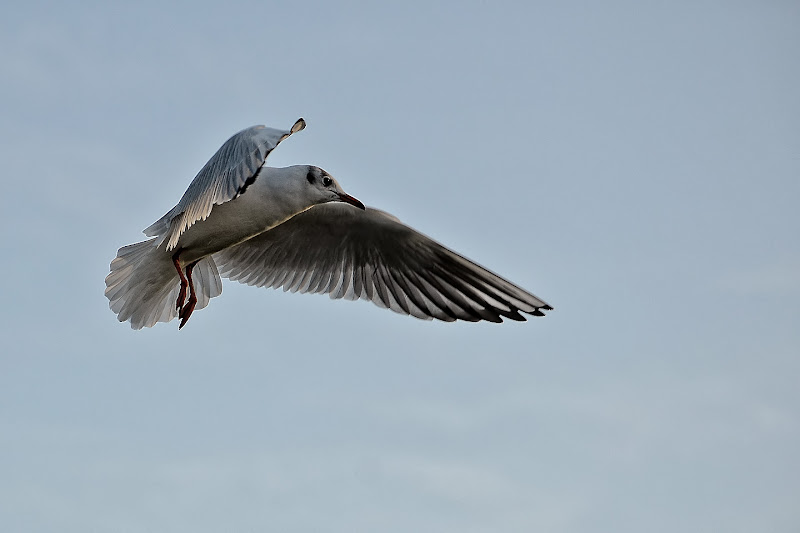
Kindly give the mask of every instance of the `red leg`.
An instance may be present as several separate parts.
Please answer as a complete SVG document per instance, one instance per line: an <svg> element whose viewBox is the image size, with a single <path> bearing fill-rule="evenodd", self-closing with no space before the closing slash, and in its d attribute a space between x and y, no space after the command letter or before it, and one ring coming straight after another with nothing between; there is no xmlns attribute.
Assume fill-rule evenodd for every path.
<svg viewBox="0 0 800 533"><path fill-rule="evenodd" d="M180 279L180 285L181 283L179 294L176 303L176 309L180 311L183 308L186 295L186 290L188 286L188 282L180 266L179 257L181 252L179 251L172 256L172 260L176 270L178 272Z"/></svg>
<svg viewBox="0 0 800 533"><path fill-rule="evenodd" d="M181 318L181 322L178 329L180 329L185 325L193 311L197 302L197 300L192 278L192 271L197 262L197 260L186 267L186 276L188 279L187 283L190 291L188 300L179 313L179 318Z"/></svg>

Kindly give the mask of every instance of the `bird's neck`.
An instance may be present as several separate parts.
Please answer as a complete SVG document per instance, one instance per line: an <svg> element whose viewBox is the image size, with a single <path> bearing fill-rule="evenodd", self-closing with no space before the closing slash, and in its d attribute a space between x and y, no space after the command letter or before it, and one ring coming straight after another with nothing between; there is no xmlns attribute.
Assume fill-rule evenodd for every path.
<svg viewBox="0 0 800 533"><path fill-rule="evenodd" d="M263 197L268 203L271 214L282 222L301 212L305 211L311 207L304 198L305 198L298 186L298 181L290 176L286 171L288 169L265 167L262 171L263 176L256 183L262 180Z"/></svg>

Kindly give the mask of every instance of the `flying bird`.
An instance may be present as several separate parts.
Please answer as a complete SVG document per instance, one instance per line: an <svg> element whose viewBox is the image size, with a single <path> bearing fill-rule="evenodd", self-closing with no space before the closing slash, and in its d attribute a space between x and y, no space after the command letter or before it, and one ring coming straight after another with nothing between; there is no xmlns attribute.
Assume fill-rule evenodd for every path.
<svg viewBox="0 0 800 533"><path fill-rule="evenodd" d="M120 248L105 280L110 307L121 322L128 321L134 330L179 318L179 329L185 325L195 309L201 309L222 292L221 276L246 284L304 293L328 293L332 299L364 299L395 312L425 319L502 322L502 318L525 321L524 313L540 317L553 308L537 297L413 229L386 212L366 206L346 192L330 174L317 166L299 165L282 168L265 167L268 155L281 141L306 127L302 117L287 131L258 125L241 131L226 141L195 177L176 206L143 231L150 239Z"/></svg>

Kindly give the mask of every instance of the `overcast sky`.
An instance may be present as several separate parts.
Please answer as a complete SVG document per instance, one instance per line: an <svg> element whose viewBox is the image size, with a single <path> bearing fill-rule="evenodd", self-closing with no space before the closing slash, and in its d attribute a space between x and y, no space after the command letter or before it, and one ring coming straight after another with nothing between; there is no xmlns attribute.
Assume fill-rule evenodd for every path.
<svg viewBox="0 0 800 533"><path fill-rule="evenodd" d="M800 530L800 239L800 5L792 1L539 3L533 2L278 3L262 2L17 2L0 10L0 144L2 153L0 376L0 523L4 532L51 533L190 531L404 532L795 532ZM427 323L361 303L254 288L224 281L224 292L178 332L177 321L134 332L109 311L103 281L118 247L144 239L141 231L174 205L198 170L232 133L258 123L286 129L301 115L309 126L276 149L271 165L321 165L363 203L380 208L547 300L556 310L522 324Z"/></svg>

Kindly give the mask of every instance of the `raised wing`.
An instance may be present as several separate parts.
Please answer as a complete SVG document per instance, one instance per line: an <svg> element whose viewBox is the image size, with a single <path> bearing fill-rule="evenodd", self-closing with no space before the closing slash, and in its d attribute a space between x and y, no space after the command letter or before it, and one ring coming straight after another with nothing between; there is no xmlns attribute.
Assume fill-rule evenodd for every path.
<svg viewBox="0 0 800 533"><path fill-rule="evenodd" d="M208 217L214 205L222 204L239 196L255 179L270 152L284 139L305 127L305 122L301 117L288 131L258 126L254 126L241 131L228 139L200 171L191 183L178 204L159 220L144 230L145 235L159 237L158 246L167 241L166 250L172 250L177 245L180 235L195 223Z"/></svg>
<svg viewBox="0 0 800 533"><path fill-rule="evenodd" d="M242 243L213 255L221 276L250 285L278 288L293 292L328 293L331 298L364 299L399 313L426 319L502 322L502 317L524 322L521 312L543 317L542 310L553 309L544 301L405 225L388 213L368 207L365 212L343 203L334 202L315 206L272 229Z"/></svg>

